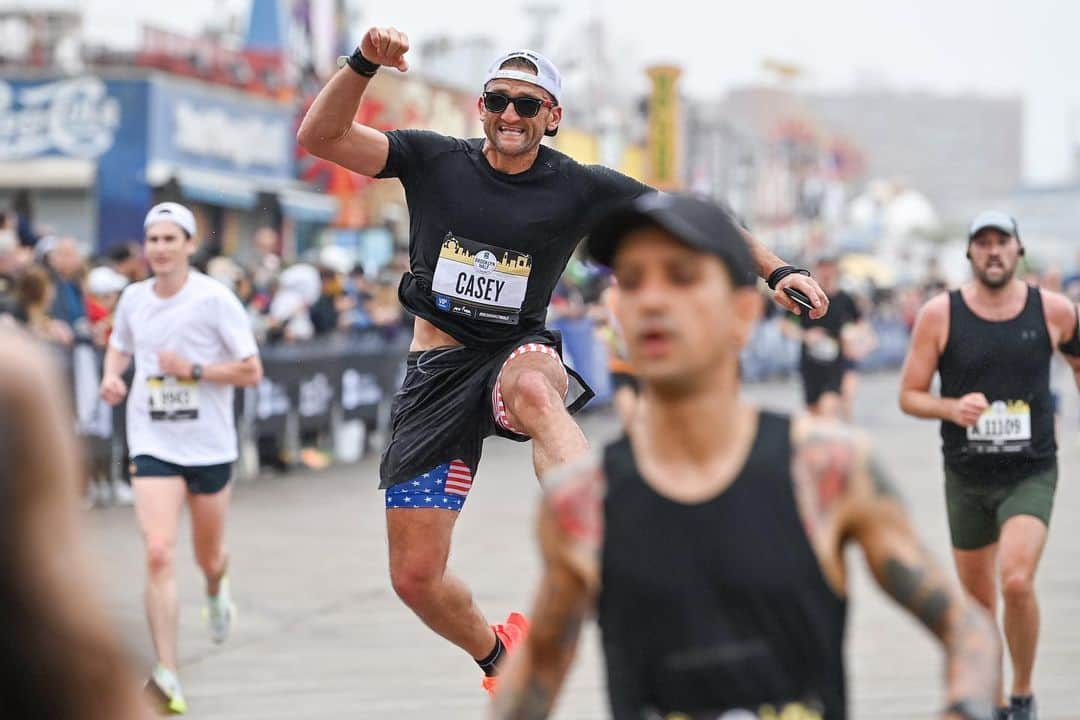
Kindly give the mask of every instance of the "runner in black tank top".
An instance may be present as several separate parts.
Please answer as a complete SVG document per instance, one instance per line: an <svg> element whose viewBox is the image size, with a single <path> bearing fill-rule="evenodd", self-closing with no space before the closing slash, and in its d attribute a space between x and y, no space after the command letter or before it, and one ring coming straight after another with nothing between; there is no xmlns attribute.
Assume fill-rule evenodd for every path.
<svg viewBox="0 0 1080 720"><path fill-rule="evenodd" d="M706 202L682 196L666 196L618 210L593 229L588 246L594 259L612 266L620 286L616 312L642 383L642 398L627 436L606 449L602 458L585 459L547 479L539 529L545 565L530 635L512 663L496 698L497 718L546 718L572 659L583 620L594 609L601 625L612 713L616 720L773 718L846 719L843 649L846 586L845 547L849 540L860 544L880 585L939 637L946 647L948 718L990 718L998 648L988 616L951 584L921 548L889 483L871 460L865 440L841 424L808 417L792 419L759 410L739 400L738 354L753 328L760 302L750 281L746 246L723 212Z"/></svg>
<svg viewBox="0 0 1080 720"><path fill-rule="evenodd" d="M1057 480L1056 447L1049 377L1053 348L1060 348L1080 379L1080 341L1076 308L1064 295L1029 287L1013 275L1024 251L1014 219L999 211L987 211L976 218L969 231L969 255L974 279L958 290L931 298L918 315L901 383L901 408L912 416L940 419L948 517L957 571L967 590L995 616L999 583L1002 588L1013 670L1012 699L1005 708L1003 687L998 691L999 717L1014 720L1033 720L1037 717L1031 682L1040 621L1033 580L1047 535ZM929 393L934 371L941 373L940 397Z"/></svg>
<svg viewBox="0 0 1080 720"><path fill-rule="evenodd" d="M789 705L801 709L801 717L845 718L843 644L846 603L825 580L796 505L791 474L790 418L763 412L748 459L728 488L720 494L696 503L680 503L661 495L640 476L628 437L606 448L602 470L607 482L598 618L602 631L612 707L616 717L640 717L642 708L651 707L664 716L676 710L691 714L707 712L710 719L724 710L772 705L781 716ZM748 562L747 548L753 548L753 562Z"/></svg>
<svg viewBox="0 0 1080 720"><path fill-rule="evenodd" d="M976 427L967 429L947 419L941 422L941 434L946 466L957 474L975 481L990 482L1042 472L1052 468L1056 461L1056 446L1049 374L1053 346L1048 331L1040 289L1029 286L1022 311L1013 318L997 322L980 318L966 305L960 290L950 291L948 340L938 363L942 397L960 397L971 392L982 392L991 404Z"/></svg>

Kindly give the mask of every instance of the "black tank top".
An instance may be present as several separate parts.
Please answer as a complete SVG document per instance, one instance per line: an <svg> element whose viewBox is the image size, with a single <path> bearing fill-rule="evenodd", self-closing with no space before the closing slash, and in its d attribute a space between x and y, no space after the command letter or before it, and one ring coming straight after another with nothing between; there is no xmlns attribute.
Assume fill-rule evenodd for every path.
<svg viewBox="0 0 1080 720"><path fill-rule="evenodd" d="M986 480L1003 473L1009 476L1038 472L1052 466L1056 460L1056 445L1049 377L1053 348L1046 325L1040 290L1030 287L1024 308L1017 317L1004 321L989 321L976 316L965 303L959 290L949 292L950 319L948 340L938 364L942 397L960 397L971 392L982 392L992 404L991 410L983 416L977 428L968 430L946 420L940 424L946 465L956 473L978 480Z"/></svg>
<svg viewBox="0 0 1080 720"><path fill-rule="evenodd" d="M757 435L746 463L731 485L715 498L696 504L679 503L657 494L638 473L628 437L606 447L603 466L607 481L601 591L598 603L612 712L616 720L677 717L713 719L726 710L745 709L766 716L762 706L771 705L779 718L785 705L801 703L809 712L792 716L841 720L846 717L843 648L846 602L827 586L797 510L790 472L790 418L762 411Z"/></svg>

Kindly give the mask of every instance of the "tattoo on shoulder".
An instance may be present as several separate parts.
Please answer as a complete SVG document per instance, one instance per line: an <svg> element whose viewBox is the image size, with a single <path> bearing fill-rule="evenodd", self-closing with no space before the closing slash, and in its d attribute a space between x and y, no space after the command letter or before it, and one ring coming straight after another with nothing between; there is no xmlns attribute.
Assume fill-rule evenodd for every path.
<svg viewBox="0 0 1080 720"><path fill-rule="evenodd" d="M845 494L850 484L850 479L858 453L858 448L852 433L840 426L832 427L822 427L815 422L803 436L796 439L792 457L792 474L797 498L804 515L803 519L809 532L813 533Z"/></svg>
<svg viewBox="0 0 1080 720"><path fill-rule="evenodd" d="M596 463L580 468L568 475L563 476L558 483L550 487L549 501L560 530L571 539L591 544L598 544L602 540L604 485L601 468Z"/></svg>

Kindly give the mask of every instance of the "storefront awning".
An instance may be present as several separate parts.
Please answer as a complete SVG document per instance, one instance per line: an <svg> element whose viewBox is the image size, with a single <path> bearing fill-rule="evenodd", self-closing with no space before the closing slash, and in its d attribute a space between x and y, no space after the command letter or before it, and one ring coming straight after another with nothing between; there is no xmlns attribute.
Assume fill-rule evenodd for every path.
<svg viewBox="0 0 1080 720"><path fill-rule="evenodd" d="M39 157L29 160L0 162L0 188L57 189L70 189L89 188L94 184L97 167L96 161L80 158L50 157Z"/></svg>
<svg viewBox="0 0 1080 720"><path fill-rule="evenodd" d="M190 200L217 206L246 210L252 210L257 204L258 188L252 181L225 174L199 170L181 169L176 172L176 179L181 193Z"/></svg>
<svg viewBox="0 0 1080 720"><path fill-rule="evenodd" d="M334 197L313 192L293 189L282 189L278 195L283 214L295 221L322 224L329 224L336 218L339 211L339 200Z"/></svg>

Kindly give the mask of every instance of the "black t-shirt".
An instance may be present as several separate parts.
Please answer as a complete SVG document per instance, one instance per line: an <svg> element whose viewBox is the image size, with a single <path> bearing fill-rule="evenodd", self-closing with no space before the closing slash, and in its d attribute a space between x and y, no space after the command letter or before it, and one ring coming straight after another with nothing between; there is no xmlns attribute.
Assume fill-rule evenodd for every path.
<svg viewBox="0 0 1080 720"><path fill-rule="evenodd" d="M804 365L809 362L820 364L824 363L843 362L841 339L841 333L844 326L861 320L861 313L851 295L841 290L829 295L830 305L825 316L816 320L810 319L808 312L798 316L798 322L804 330L819 327L825 331L827 338L811 342L806 340L803 341L801 360Z"/></svg>
<svg viewBox="0 0 1080 720"><path fill-rule="evenodd" d="M398 178L404 187L410 212L410 271L402 279L398 295L405 308L469 346L497 347L542 329L551 295L574 250L583 237L593 212L612 202L634 198L652 189L639 182L600 165L583 165L547 146L541 146L535 164L525 172L511 175L493 170L482 153L483 139L458 139L419 129L390 131L388 162L378 178Z"/></svg>

